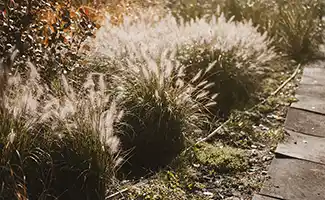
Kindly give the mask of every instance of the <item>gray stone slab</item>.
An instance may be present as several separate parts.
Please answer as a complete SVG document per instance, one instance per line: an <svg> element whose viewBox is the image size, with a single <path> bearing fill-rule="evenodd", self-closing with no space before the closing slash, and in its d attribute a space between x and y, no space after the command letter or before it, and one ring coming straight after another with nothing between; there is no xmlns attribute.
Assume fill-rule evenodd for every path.
<svg viewBox="0 0 325 200"><path fill-rule="evenodd" d="M325 97L324 99L312 97L313 96L303 95L296 95L296 98L300 101L293 103L292 103L291 107L295 108L302 109L309 111L316 112L320 114L325 114Z"/></svg>
<svg viewBox="0 0 325 200"><path fill-rule="evenodd" d="M325 68L318 68L306 67L304 70L302 78L300 85L296 91L296 97L298 100L298 102L292 104L292 107L308 110L320 113L325 114Z"/></svg>
<svg viewBox="0 0 325 200"><path fill-rule="evenodd" d="M325 85L325 62L323 61L319 61L311 64L309 64L306 66L305 66L302 77L301 84L306 84L321 85Z"/></svg>
<svg viewBox="0 0 325 200"><path fill-rule="evenodd" d="M289 135L283 143L278 144L278 146L276 150L276 153L296 158L314 162L322 164L325 164L325 138L321 138L294 132L295 131L286 131Z"/></svg>
<svg viewBox="0 0 325 200"><path fill-rule="evenodd" d="M325 84L323 79L319 77L315 77L306 75L305 76L303 75L301 79L300 84L309 85L315 85L324 86Z"/></svg>
<svg viewBox="0 0 325 200"><path fill-rule="evenodd" d="M291 107L288 111L287 116L285 123L285 128L291 130L309 135L311 135L321 137L325 137L325 115L320 114L312 112Z"/></svg>
<svg viewBox="0 0 325 200"><path fill-rule="evenodd" d="M305 67L303 68L324 68L325 70L325 60L315 60L313 61L309 62L303 66Z"/></svg>
<svg viewBox="0 0 325 200"><path fill-rule="evenodd" d="M301 160L288 158L275 158L272 162L269 171L270 179L266 180L260 194L277 198L281 199L294 200L324 200L325 196L325 165L313 163L308 161Z"/></svg>
<svg viewBox="0 0 325 200"><path fill-rule="evenodd" d="M320 85L304 84L300 84L296 91L297 96L308 96L316 98L325 99L325 85ZM325 77L325 74L324 75Z"/></svg>
<svg viewBox="0 0 325 200"><path fill-rule="evenodd" d="M280 200L277 198L269 197L257 194L253 196L252 200Z"/></svg>

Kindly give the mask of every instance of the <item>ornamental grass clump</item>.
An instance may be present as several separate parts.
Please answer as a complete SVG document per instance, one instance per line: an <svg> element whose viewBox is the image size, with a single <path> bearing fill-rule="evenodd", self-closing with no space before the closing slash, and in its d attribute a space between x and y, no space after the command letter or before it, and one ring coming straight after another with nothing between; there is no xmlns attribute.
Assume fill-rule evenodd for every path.
<svg viewBox="0 0 325 200"><path fill-rule="evenodd" d="M125 111L122 121L125 124L120 128L123 130L120 136L122 147L129 152L129 158L126 162L123 169L135 176L142 175L150 170L156 170L170 163L172 159L176 157L184 147L185 143L185 137L190 138L197 137L208 120L205 109L214 104L213 98L207 89L212 85L198 76L189 83L184 82L184 67L174 59L174 53L166 49L162 54L159 60L155 60L148 55L144 50L140 52L142 56L136 61L129 59L119 65L119 72L114 76L113 81L116 85L116 91L123 106ZM203 88L198 88L199 84Z"/></svg>
<svg viewBox="0 0 325 200"><path fill-rule="evenodd" d="M119 151L119 139L115 136L116 132L115 126L121 115L114 100L107 95L103 79L100 74L96 85L91 75L80 93L75 93L72 87L68 84L66 79L62 76L61 95L56 95L41 83L39 75L32 64L28 63L30 69L30 76L26 79L17 74L4 79L2 73L1 80L7 84L1 88L2 100L0 116L0 154L1 176L0 183L3 187L0 191L0 196L12 199L104 199L107 191L111 186L117 165L120 161L117 156Z"/></svg>
<svg viewBox="0 0 325 200"><path fill-rule="evenodd" d="M185 73L190 77L200 71L207 69L210 64L211 68L205 77L209 81L215 83L210 89L213 93L218 92L219 94L216 100L218 104L214 109L213 113L223 116L227 115L232 108L239 108L244 105L251 95L258 87L259 73L264 72L267 68L268 63L276 58L276 54L266 33L260 34L255 27L253 27L251 21L240 22L236 22L231 19L227 20L225 16L222 14L218 17L213 16L209 19L205 18L193 20L184 26L183 31L190 39L185 43L179 45L177 58L183 65L187 66Z"/></svg>

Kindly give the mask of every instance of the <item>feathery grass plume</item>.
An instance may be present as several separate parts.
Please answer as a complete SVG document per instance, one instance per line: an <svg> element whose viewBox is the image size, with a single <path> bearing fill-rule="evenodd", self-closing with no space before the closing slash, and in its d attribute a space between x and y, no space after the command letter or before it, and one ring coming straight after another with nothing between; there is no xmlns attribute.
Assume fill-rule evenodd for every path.
<svg viewBox="0 0 325 200"><path fill-rule="evenodd" d="M30 130L37 121L39 105L37 101L44 93L44 88L38 84L39 78L33 65L28 62L27 64L30 68L30 79L26 81L23 81L19 74L12 76L4 69L0 75L1 83L0 124L0 173L2 178L0 184L2 185L2 189L0 192L0 196L9 199L28 199L26 174L23 165L23 153L27 153L29 151L33 136L29 135L28 130ZM5 68L9 66L1 66Z"/></svg>
<svg viewBox="0 0 325 200"><path fill-rule="evenodd" d="M107 148L108 147L112 154L116 153L118 150L118 139L114 134L114 127L124 113L118 110L115 100L109 96L104 79L104 75L102 74L90 73L87 79L83 86L83 90L76 94L74 90L68 83L68 82L64 76L61 77L64 94L61 98L52 96L48 99L44 108L41 118L42 123L51 121L50 125L51 131L57 132L61 132L61 129L68 131L67 134L78 132L93 135L99 138L103 148ZM96 85L93 78L97 76L98 78L98 82Z"/></svg>
<svg viewBox="0 0 325 200"><path fill-rule="evenodd" d="M189 50L195 51L195 45L191 48L190 44L198 43L212 46L216 49L223 51L228 51L236 48L236 55L245 59L255 65L262 64L272 59L275 55L272 48L269 48L270 43L266 33L262 35L253 27L251 21L240 22L236 22L229 20L222 14L218 17L214 17L210 20L204 18L193 20L189 23L177 22L176 18L169 13L164 18L151 21L139 20L135 22L131 19L126 17L124 23L117 27L112 25L109 20L105 20L105 25L97 32L96 39L90 41L94 56L102 56L107 58L120 59L124 57L133 58L137 56L136 52L141 47L146 47L149 55L155 59L159 58L165 48L181 48L184 46Z"/></svg>
<svg viewBox="0 0 325 200"><path fill-rule="evenodd" d="M119 148L119 140L115 135L116 129L113 128L122 116L114 100L107 95L106 87L102 75L98 75L98 85L94 82L91 74L80 93L75 92L66 79L62 77L63 96L52 96L44 85L39 82L39 75L32 64L28 63L31 69L29 78L25 80L17 74L9 78L4 93L0 111L1 167L2 171L8 178L2 181L7 187L4 195L18 196L15 192L21 194L25 191L28 198L35 199L43 198L78 199L104 199L107 190L114 176L117 165L120 161L117 156Z"/></svg>
<svg viewBox="0 0 325 200"><path fill-rule="evenodd" d="M119 96L125 111L122 122L125 123L122 127L123 133L120 137L123 149L130 150L131 156L124 165L125 170L131 170L132 175L143 175L148 169L155 170L169 163L181 150L184 146L184 136L191 137L191 134L201 130L202 126L209 119L204 110L209 106L214 103L207 89L210 84L199 77L197 81L201 81L202 88L198 89L197 85L184 82L184 67L174 59L175 53L167 49L162 54L158 61L153 59L146 51L142 49L141 54L142 62L140 58L136 61L126 58L126 62L119 65L120 70L114 77L114 81L116 85L116 92Z"/></svg>
<svg viewBox="0 0 325 200"><path fill-rule="evenodd" d="M110 15L107 15L107 18L104 22L103 26L97 32L95 40L91 40L85 44L90 46L92 51L88 52L93 56L99 56L107 58L120 60L125 57L132 58L141 57L138 50L141 47L147 48L148 54L155 59L159 58L164 49L174 47L178 42L179 28L175 19L170 15L161 19L157 18L152 18L152 20L147 20L146 17L149 13L143 12L145 13L140 14L138 21L126 16L123 23L117 27L110 22Z"/></svg>
<svg viewBox="0 0 325 200"><path fill-rule="evenodd" d="M225 16L222 14L218 17L213 16L212 19L203 18L194 20L183 26L182 31L183 31L182 35L187 35L188 39L187 43L181 43L178 45L181 54L185 54L182 57L183 60L191 59L193 55L186 57L188 53L194 52L197 57L203 56L199 54L204 50L204 46L208 52L211 52L210 55L215 51L219 51L225 53L233 51L234 57L241 61L244 64L238 63L238 66L248 63L250 64L249 68L260 66L275 58L276 56L272 47L270 47L271 42L268 38L267 33L260 34L255 27L252 26L252 21L236 22L231 19L227 20Z"/></svg>

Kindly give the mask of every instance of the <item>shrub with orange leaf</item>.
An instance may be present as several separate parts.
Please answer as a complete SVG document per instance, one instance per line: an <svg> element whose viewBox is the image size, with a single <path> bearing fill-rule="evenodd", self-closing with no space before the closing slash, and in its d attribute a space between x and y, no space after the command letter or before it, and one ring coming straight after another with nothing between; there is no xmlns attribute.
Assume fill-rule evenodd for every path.
<svg viewBox="0 0 325 200"><path fill-rule="evenodd" d="M99 17L98 11L89 7L84 7L76 8L70 4L61 4L57 2L49 7L43 10L39 13L38 18L40 21L45 23L43 29L41 30L44 36L43 44L48 45L59 40L60 40L67 44L74 45L71 43L75 42L75 38L80 37L88 36L92 35L98 26L94 21L98 21L97 15Z"/></svg>

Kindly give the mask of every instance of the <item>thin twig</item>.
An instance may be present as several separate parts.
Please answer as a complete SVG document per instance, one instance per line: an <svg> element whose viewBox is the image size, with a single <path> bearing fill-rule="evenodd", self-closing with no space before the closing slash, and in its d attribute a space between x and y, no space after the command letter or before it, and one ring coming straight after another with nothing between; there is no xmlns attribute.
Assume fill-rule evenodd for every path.
<svg viewBox="0 0 325 200"><path fill-rule="evenodd" d="M117 192L106 197L105 200L107 200L112 199L112 198L117 196L129 190L129 188L124 188L126 189L123 189Z"/></svg>
<svg viewBox="0 0 325 200"><path fill-rule="evenodd" d="M290 82L298 73L300 69L301 65L302 64L298 64L297 68L296 69L292 75L280 86L277 88L277 90L272 93L271 96L274 96L275 95Z"/></svg>
<svg viewBox="0 0 325 200"><path fill-rule="evenodd" d="M108 200L120 195L121 195L126 192L130 190L132 188L141 186L145 184L146 183L148 182L146 181L141 181L137 183L126 188L122 189L117 192L110 195L106 197L105 196L105 200Z"/></svg>
<svg viewBox="0 0 325 200"><path fill-rule="evenodd" d="M264 104L267 100L268 99L272 96L274 96L288 84L298 73L300 69L301 65L302 64L298 64L298 65L295 70L293 74L281 85L264 100L258 104L257 104L248 110L249 111L253 110L254 109L259 105ZM210 139L216 135L220 130L232 120L232 118L230 118L218 127L212 132L207 136L206 137L201 139L194 144L196 145L200 143L204 142ZM186 150L188 150L187 148Z"/></svg>
<svg viewBox="0 0 325 200"><path fill-rule="evenodd" d="M211 138L221 130L225 125L231 121L230 119L232 118L230 118L227 120L219 126L212 132L207 136L206 137L201 139L195 143L195 145L199 144L208 140Z"/></svg>

